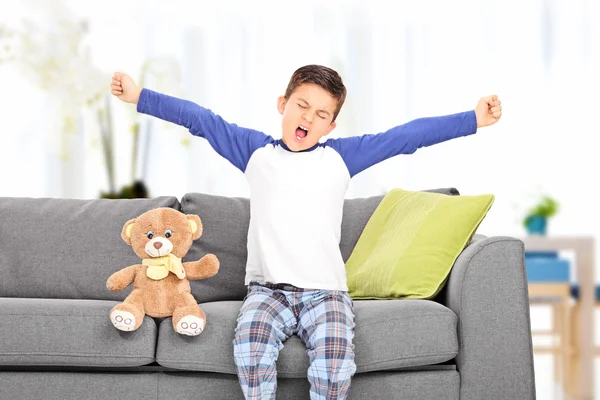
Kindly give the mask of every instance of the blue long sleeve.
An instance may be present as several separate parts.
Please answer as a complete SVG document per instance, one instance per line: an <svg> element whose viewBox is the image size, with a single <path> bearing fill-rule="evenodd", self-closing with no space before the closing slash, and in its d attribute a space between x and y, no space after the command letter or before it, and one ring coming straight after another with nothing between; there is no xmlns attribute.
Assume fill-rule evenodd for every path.
<svg viewBox="0 0 600 400"><path fill-rule="evenodd" d="M348 169L351 177L372 166L391 157L401 154L411 154L421 147L425 147L459 137L474 134L477 129L475 111L469 111L446 116L423 118L417 119L378 134L370 134L345 138L329 139L325 143L333 148L340 154Z"/></svg>
<svg viewBox="0 0 600 400"><path fill-rule="evenodd" d="M148 89L143 89L138 102L137 111L146 114L186 127L193 135L206 138L216 152L228 160L244 173L252 153L257 149L274 142L273 138L261 132L247 128L243 128L228 122L208 109L202 107L190 101L185 100L158 93Z"/></svg>

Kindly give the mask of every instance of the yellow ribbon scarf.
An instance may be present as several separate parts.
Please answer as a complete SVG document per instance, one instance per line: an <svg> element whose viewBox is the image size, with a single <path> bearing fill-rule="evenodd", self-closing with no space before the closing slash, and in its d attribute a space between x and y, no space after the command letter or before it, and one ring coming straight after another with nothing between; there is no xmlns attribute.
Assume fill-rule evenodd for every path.
<svg viewBox="0 0 600 400"><path fill-rule="evenodd" d="M148 266L146 274L149 278L155 280L160 280L166 278L170 271L180 279L184 279L186 275L180 258L177 257L172 254L167 254L169 255L159 257L142 259L142 265Z"/></svg>

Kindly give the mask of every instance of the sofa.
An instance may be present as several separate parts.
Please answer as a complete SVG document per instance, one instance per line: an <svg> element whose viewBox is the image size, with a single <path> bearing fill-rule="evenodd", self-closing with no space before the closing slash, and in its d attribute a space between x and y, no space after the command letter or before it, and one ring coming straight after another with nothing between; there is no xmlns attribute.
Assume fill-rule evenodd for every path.
<svg viewBox="0 0 600 400"><path fill-rule="evenodd" d="M161 399L200 399L225 400L244 399L236 377L232 343L238 312L247 291L244 281L247 231L250 217L249 199L190 193L182 197L159 197L148 199L112 199L0 198L0 399L22 400L41 399ZM350 399L520 399L535 399L534 370L523 242L510 237L487 237L477 234L457 259L443 290L433 300L355 300L355 360L358 368L352 382ZM191 281L192 292L207 316L206 329L196 338L174 333L170 318L157 319L146 316L141 327L133 332L120 332L109 321L109 311L130 292L131 286L120 293L106 290L106 279L115 271L140 261L120 236L123 225L128 220L156 207L169 207L201 216L205 233L193 245L184 261L195 260L210 252L218 257L222 266L216 276L200 281ZM286 342L277 362L278 378L277 399L309 399L306 372L309 364L303 343L294 335ZM345 200L340 248L346 261L363 229L383 196ZM459 195L455 189L435 190L450 195Z"/></svg>

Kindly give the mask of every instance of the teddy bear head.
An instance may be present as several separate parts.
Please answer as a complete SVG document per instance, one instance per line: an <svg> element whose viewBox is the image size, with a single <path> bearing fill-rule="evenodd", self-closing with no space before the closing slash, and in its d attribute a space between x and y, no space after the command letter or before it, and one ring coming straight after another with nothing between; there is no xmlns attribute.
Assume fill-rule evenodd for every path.
<svg viewBox="0 0 600 400"><path fill-rule="evenodd" d="M161 257L171 254L182 259L187 253L193 242L202 235L202 225L199 216L192 214L186 214L171 208L156 208L142 214L138 217L125 222L121 235L122 239L133 248L134 252L142 259Z"/></svg>

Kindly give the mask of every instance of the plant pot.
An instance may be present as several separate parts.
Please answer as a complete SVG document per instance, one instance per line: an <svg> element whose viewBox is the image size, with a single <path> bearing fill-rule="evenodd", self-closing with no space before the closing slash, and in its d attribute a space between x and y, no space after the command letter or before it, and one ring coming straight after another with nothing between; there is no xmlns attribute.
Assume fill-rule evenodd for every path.
<svg viewBox="0 0 600 400"><path fill-rule="evenodd" d="M115 193L113 192L101 193L100 197L107 199L124 199L145 198L149 198L149 193L147 188L144 182L140 181L135 181L132 185L124 186L119 192Z"/></svg>
<svg viewBox="0 0 600 400"><path fill-rule="evenodd" d="M533 216L528 218L526 226L527 232L530 235L546 235L547 231L547 218L543 216Z"/></svg>

